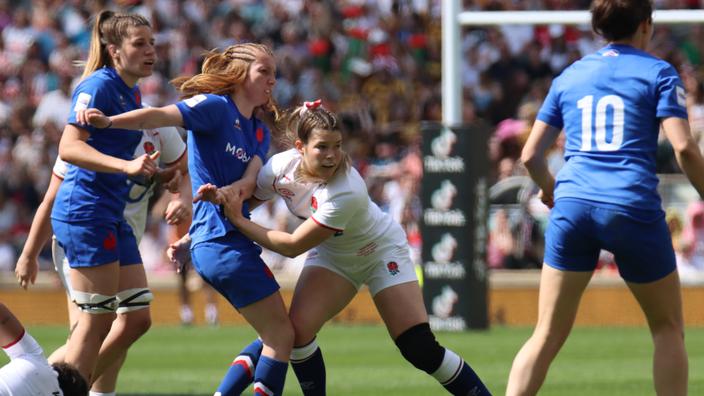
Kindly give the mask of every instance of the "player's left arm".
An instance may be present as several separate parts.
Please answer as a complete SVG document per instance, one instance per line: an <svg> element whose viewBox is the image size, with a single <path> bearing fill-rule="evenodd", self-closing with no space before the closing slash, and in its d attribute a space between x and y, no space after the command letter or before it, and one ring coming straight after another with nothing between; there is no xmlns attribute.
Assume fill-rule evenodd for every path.
<svg viewBox="0 0 704 396"><path fill-rule="evenodd" d="M259 156L255 155L249 163L241 179L233 183L226 187L235 190L239 190L240 196L243 200L251 197L256 187L258 174L263 165L262 159Z"/></svg>
<svg viewBox="0 0 704 396"><path fill-rule="evenodd" d="M178 126L183 127L184 122L181 113L176 105L169 105L162 107L156 107L142 108L111 116L107 116L103 112L96 108L92 108L81 110L76 112L76 118L78 123L84 125L91 125L96 128L101 129L109 128L118 129L139 130L160 128L170 126Z"/></svg>
<svg viewBox="0 0 704 396"><path fill-rule="evenodd" d="M261 158L255 155L248 165L242 177L229 185L218 188L218 187L210 183L201 185L196 192L196 194L193 198L193 202L204 201L211 202L220 205L225 204L224 195L230 195L238 197L242 201L251 197L257 185L257 176L263 165Z"/></svg>
<svg viewBox="0 0 704 396"><path fill-rule="evenodd" d="M555 181L554 177L550 172L547 164L546 153L550 146L554 143L560 132L560 130L540 120L536 120L522 151L521 160L527 169L531 177L542 190L543 197L541 198L545 204L551 207Z"/></svg>
<svg viewBox="0 0 704 396"><path fill-rule="evenodd" d="M229 219L238 229L242 233L253 241L266 248L282 255L293 258L319 245L326 240L334 235L337 231L318 224L310 217L295 229L293 233L269 229L261 226L244 217L241 213L241 205L232 205L225 204L225 212Z"/></svg>
<svg viewBox="0 0 704 396"><path fill-rule="evenodd" d="M5 348L18 341L24 333L24 329L22 325L12 312L4 304L0 303L0 346Z"/></svg>

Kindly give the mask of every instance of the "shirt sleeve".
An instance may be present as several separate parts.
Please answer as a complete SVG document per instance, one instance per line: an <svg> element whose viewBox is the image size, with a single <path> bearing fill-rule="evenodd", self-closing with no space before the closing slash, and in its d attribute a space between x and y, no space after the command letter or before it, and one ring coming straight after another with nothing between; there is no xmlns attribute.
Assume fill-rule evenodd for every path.
<svg viewBox="0 0 704 396"><path fill-rule="evenodd" d="M65 179L66 174L68 170L68 164L59 157L57 156L52 172L54 174L58 177L62 179Z"/></svg>
<svg viewBox="0 0 704 396"><path fill-rule="evenodd" d="M686 92L677 72L670 64L659 71L656 83L657 107L656 114L658 118L676 117L686 119L688 118L686 106Z"/></svg>
<svg viewBox="0 0 704 396"><path fill-rule="evenodd" d="M219 96L210 94L199 94L184 100L176 103L176 104L182 115L185 128L197 133L212 134L218 132L217 120L226 112L222 107L227 105L225 99Z"/></svg>
<svg viewBox="0 0 704 396"><path fill-rule="evenodd" d="M275 197L276 193L274 185L277 176L274 171L273 162L274 157L266 162L259 172L257 178L257 184L256 189L253 195L256 199L264 201L272 199Z"/></svg>
<svg viewBox="0 0 704 396"><path fill-rule="evenodd" d="M318 207L312 215L312 219L318 224L324 227L337 231L343 231L351 219L355 216L362 205L366 203L366 191L363 196L360 192L349 190L343 192L337 193L329 197L324 201L318 203Z"/></svg>
<svg viewBox="0 0 704 396"><path fill-rule="evenodd" d="M158 132L161 145L161 150L160 159L163 164L167 165L171 165L177 162L182 157L186 150L186 145L176 127L162 127L155 130Z"/></svg>
<svg viewBox="0 0 704 396"><path fill-rule="evenodd" d="M536 119L545 122L545 123L558 129L562 129L564 124L561 110L559 104L559 99L556 86L557 78L553 83L537 115Z"/></svg>
<svg viewBox="0 0 704 396"><path fill-rule="evenodd" d="M76 112L90 108L97 108L108 116L115 115L114 111L110 105L108 90L100 80L88 79L80 83L73 92L71 108L68 120L68 124L74 125L91 133L95 132L98 129L90 125L86 125L78 124L76 118Z"/></svg>
<svg viewBox="0 0 704 396"><path fill-rule="evenodd" d="M35 339L30 334L25 331L18 340L10 345L3 347L3 349L7 355L12 360L24 356L43 357L43 351L41 347Z"/></svg>

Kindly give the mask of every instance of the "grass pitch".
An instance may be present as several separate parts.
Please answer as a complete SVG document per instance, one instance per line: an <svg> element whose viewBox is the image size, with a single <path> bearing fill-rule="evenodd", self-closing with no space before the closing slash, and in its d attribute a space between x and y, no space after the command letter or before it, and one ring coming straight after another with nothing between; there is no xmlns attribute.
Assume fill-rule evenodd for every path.
<svg viewBox="0 0 704 396"><path fill-rule="evenodd" d="M200 327L154 327L132 347L118 383L118 394L122 396L153 395L188 395L211 396L232 359L254 336L253 330L245 326L212 328ZM651 364L652 346L647 328L576 328L552 367L540 395L652 395ZM320 333L318 341L323 351L327 366L328 394L334 396L373 395L424 396L445 394L443 389L429 376L415 369L402 358L382 326L351 326L329 325ZM495 328L485 332L437 333L439 341L465 358L479 374L492 392L497 395L504 394L512 358L530 334L531 328ZM690 395L704 395L704 328L688 328L686 337L690 361ZM28 329L48 352L63 342L67 329L60 327L32 327ZM285 395L301 395L294 373L289 369L285 391ZM3 357L0 365L8 360Z"/></svg>

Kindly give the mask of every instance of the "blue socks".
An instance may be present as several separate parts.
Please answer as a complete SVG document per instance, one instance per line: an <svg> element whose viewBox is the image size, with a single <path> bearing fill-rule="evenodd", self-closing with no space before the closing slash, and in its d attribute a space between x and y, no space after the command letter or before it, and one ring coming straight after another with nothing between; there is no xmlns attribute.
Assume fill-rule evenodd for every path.
<svg viewBox="0 0 704 396"><path fill-rule="evenodd" d="M324 396L326 391L326 376L324 360L320 349L314 339L308 344L300 347L296 347L292 350L290 362L298 380L304 396Z"/></svg>
<svg viewBox="0 0 704 396"><path fill-rule="evenodd" d="M278 396L282 395L288 367L288 362L283 362L275 360L266 356L261 356L256 366L254 377L254 396Z"/></svg>
<svg viewBox="0 0 704 396"><path fill-rule="evenodd" d="M431 375L453 395L460 396L490 396L491 394L471 367L452 351L445 348L445 354L440 367Z"/></svg>
<svg viewBox="0 0 704 396"><path fill-rule="evenodd" d="M255 369L261 353L263 345L261 340L258 338L242 350L238 356L234 359L216 391L216 395L228 396L240 395L252 382L254 377Z"/></svg>

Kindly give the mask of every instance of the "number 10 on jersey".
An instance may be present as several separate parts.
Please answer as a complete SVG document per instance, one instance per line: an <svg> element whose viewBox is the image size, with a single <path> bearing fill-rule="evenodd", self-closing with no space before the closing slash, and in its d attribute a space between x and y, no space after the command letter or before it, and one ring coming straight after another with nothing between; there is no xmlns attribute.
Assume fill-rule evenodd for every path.
<svg viewBox="0 0 704 396"><path fill-rule="evenodd" d="M624 110L625 106L622 98L616 95L607 95L598 100L596 104L596 111L593 111L594 101L594 95L589 95L584 97L577 102L577 106L582 112L582 121L581 146L580 151L592 151L592 138L593 134L597 151L614 151L619 149L623 141L624 119ZM613 114L613 118L611 124L612 134L610 143L606 140L607 120L607 111L611 107Z"/></svg>

